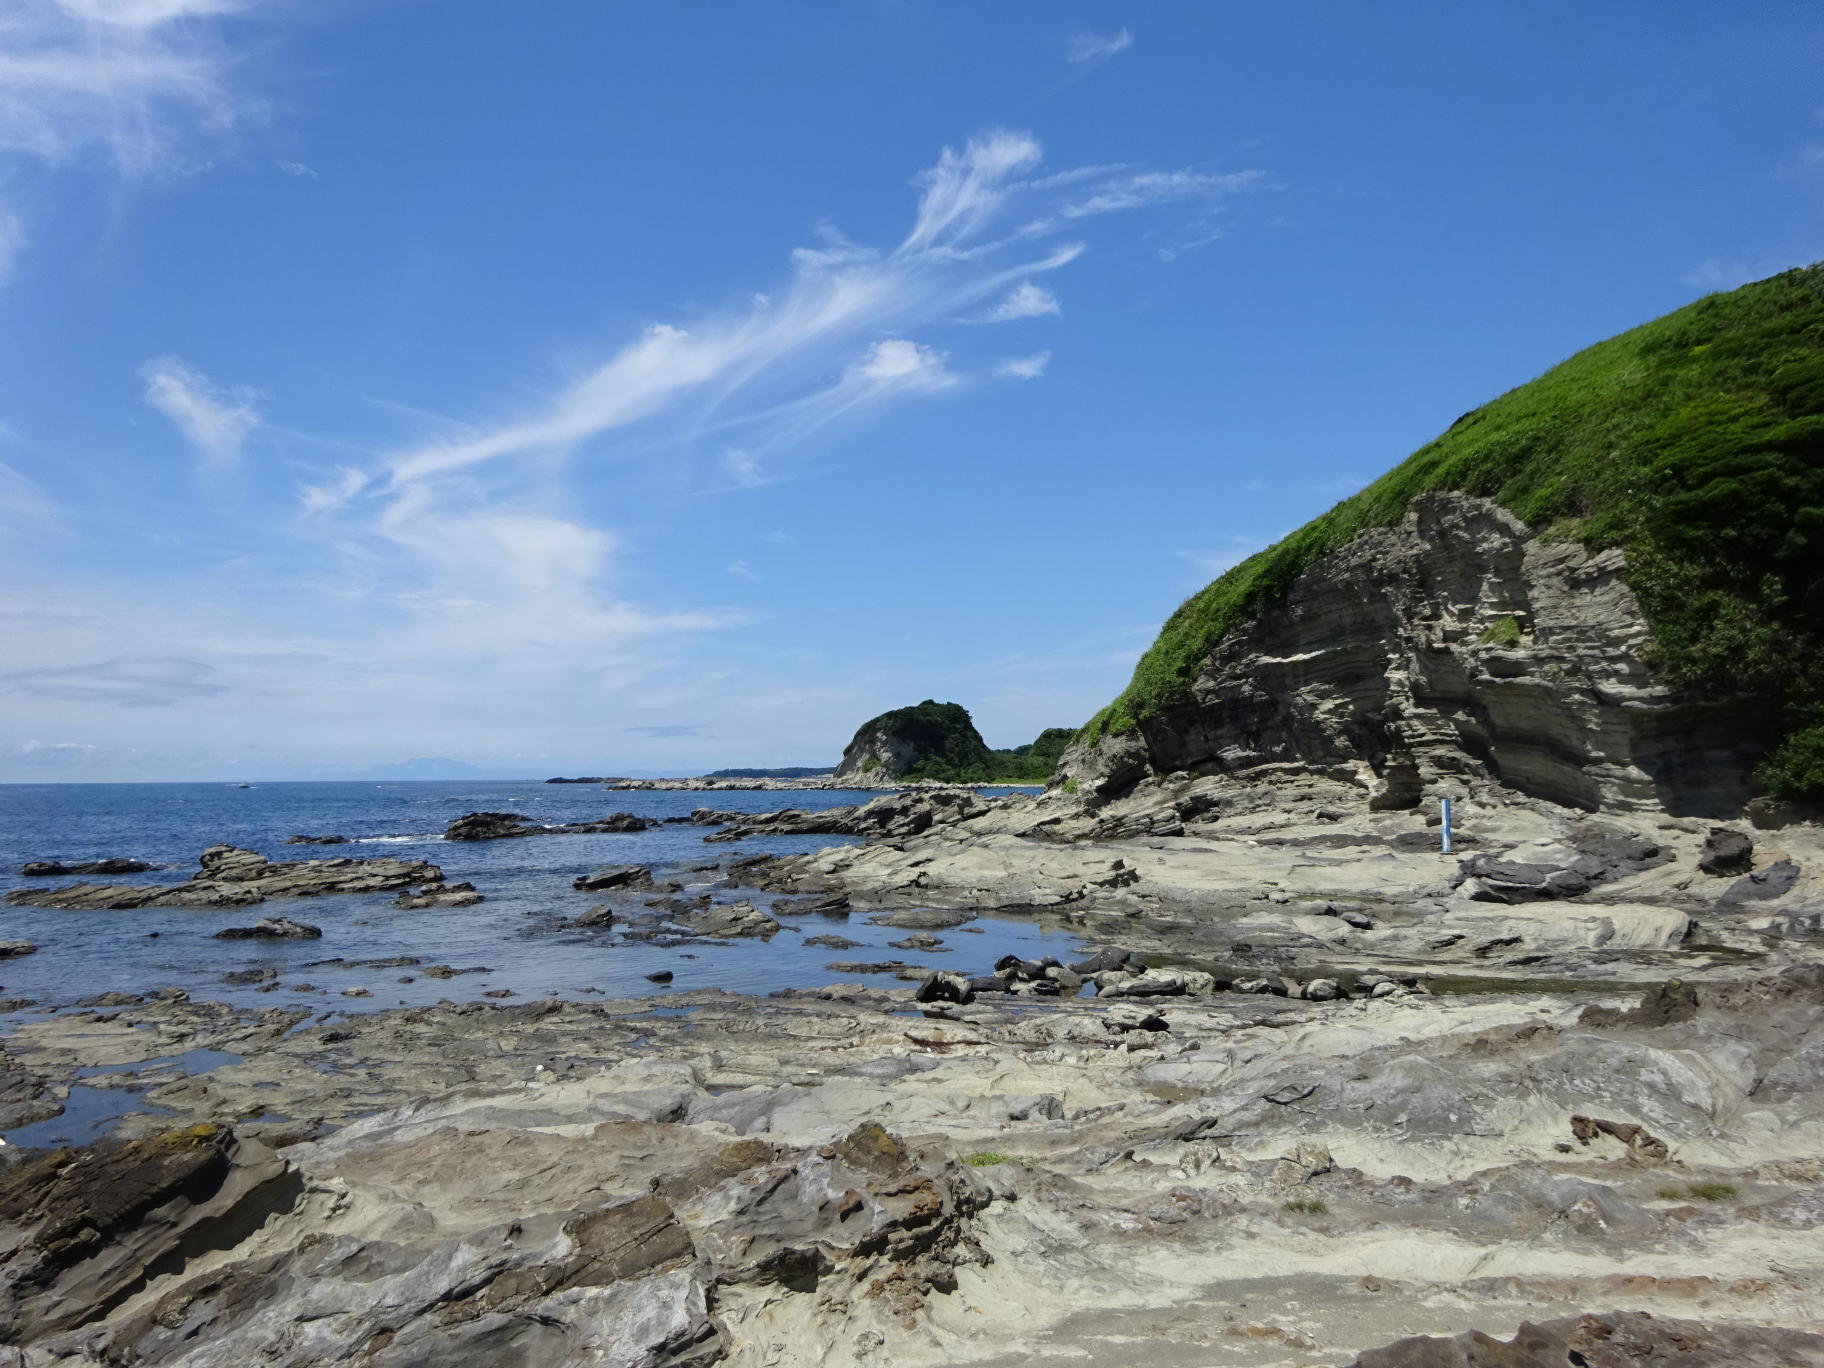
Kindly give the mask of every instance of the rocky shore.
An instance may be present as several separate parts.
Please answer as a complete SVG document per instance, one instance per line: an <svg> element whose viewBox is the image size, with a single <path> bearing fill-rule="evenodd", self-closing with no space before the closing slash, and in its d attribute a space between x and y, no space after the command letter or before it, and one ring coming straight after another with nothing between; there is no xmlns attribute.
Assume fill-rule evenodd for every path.
<svg viewBox="0 0 1824 1368"><path fill-rule="evenodd" d="M882 792L942 790L961 788L978 790L1010 787L1005 783L957 784L931 780L871 781L862 776L846 777L839 782L832 776L806 779L722 779L709 777L668 779L618 779L607 781L606 788L618 791L751 791L774 792L833 790L878 791Z"/></svg>
<svg viewBox="0 0 1824 1368"><path fill-rule="evenodd" d="M1610 1343L1593 1323L1769 1355L1688 1362L1810 1362L1817 1271L1823 1264L1824 974L1797 971L1637 993L1424 995L1325 1003L1229 994L1134 1006L1091 999L913 1010L912 991L839 986L764 1001L700 991L655 1016L648 1001L448 1007L317 1019L156 997L23 1026L7 1043L7 1096L71 1087L80 1071L209 1047L241 1058L197 1076L149 1075L145 1116L93 1150L13 1157L0 1183L9 1229L3 1321L28 1364L403 1363L1022 1363L1307 1364L1420 1365L1494 1362L1391 1341L1559 1318L1527 1342ZM73 1248L58 1231L93 1232Z"/></svg>
<svg viewBox="0 0 1824 1368"><path fill-rule="evenodd" d="M232 1007L165 990L18 1016L0 1051L0 1123L12 1128L105 1097L120 1117L110 1138L77 1151L0 1150L0 1334L31 1365L405 1364L878 1365L1445 1365L1824 1362L1815 1308L1824 1261L1824 843L1817 828L1581 813L1485 783L1461 787L1450 855L1427 809L1387 809L1351 774L1290 767L1247 778L1162 775L1100 804L1063 791L992 799L963 789L895 793L829 812L692 813L707 836L836 833L859 842L803 856L746 858L729 873L782 899L772 906L676 896L636 864L576 876L578 890L608 899L576 923L762 945L792 918L880 923L955 962L938 971L831 956L831 973L865 976L756 998L704 988L652 999L455 1003L378 1012ZM278 863L224 846L208 852L185 897L379 878L406 900L449 889L436 866L336 859ZM1073 924L1094 947L1084 958L984 961L963 932L985 910L1029 910ZM250 934L309 935L309 925L270 917ZM510 837L521 819L478 814Z"/></svg>

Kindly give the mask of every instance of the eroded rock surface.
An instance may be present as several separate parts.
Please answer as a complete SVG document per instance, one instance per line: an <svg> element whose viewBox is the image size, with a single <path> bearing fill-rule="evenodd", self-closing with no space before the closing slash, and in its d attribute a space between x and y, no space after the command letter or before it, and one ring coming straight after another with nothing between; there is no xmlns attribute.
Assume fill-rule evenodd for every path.
<svg viewBox="0 0 1824 1368"><path fill-rule="evenodd" d="M765 1000L702 992L677 996L690 1018L651 1016L647 1001L417 1009L297 1026L169 999L21 1028L17 1060L52 1081L113 1051L236 1041L244 1061L154 1087L141 1141L29 1161L66 1178L5 1182L11 1322L29 1368L100 1362L198 1368L250 1362L496 1365L884 1363L1050 1367L1494 1364L1639 1365L1807 1363L1824 1254L1824 975L1800 972L1597 1001L1529 994L1308 1001L1238 995L1005 1007L934 1002L913 1016L909 989ZM340 1120L343 1128L313 1140L293 1122L258 1122L235 1141L207 1120L262 1109ZM199 1136L158 1161L169 1134ZM252 1136L294 1141L270 1155Z"/></svg>
<svg viewBox="0 0 1824 1368"><path fill-rule="evenodd" d="M1401 525L1367 531L1304 571L1272 610L1230 633L1203 663L1188 702L1142 721L1138 729L1067 753L1059 772L1095 798L1116 798L1149 772L1192 770L1233 774L1284 763L1358 770L1377 786L1376 802L1389 809L1412 806L1444 781L1495 779L1524 794L1587 809L1736 816L1751 796L1750 774L1771 733L1769 711L1746 699L1714 703L1682 696L1656 681L1645 653L1651 633L1625 581L1620 551L1590 552L1574 541L1543 539L1491 501L1448 492L1417 497Z"/></svg>
<svg viewBox="0 0 1824 1368"><path fill-rule="evenodd" d="M80 884L14 890L6 895L7 904L72 909L129 909L145 907L187 907L228 908L248 906L271 899L389 891L427 882L442 882L442 870L426 862L379 858L371 859L339 858L286 862L269 861L257 852L219 844L202 852L197 873L184 883L173 885L114 885Z"/></svg>

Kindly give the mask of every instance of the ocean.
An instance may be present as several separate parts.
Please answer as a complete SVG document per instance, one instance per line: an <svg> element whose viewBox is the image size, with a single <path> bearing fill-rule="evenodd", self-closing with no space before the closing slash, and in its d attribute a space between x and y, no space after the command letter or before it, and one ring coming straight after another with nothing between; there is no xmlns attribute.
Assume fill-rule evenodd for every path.
<svg viewBox="0 0 1824 1368"><path fill-rule="evenodd" d="M178 987L197 1000L355 1012L473 998L505 988L515 997L662 996L705 986L754 993L858 979L825 967L836 960L889 960L984 974L1001 954L1072 956L1081 944L1071 933L1027 918L989 916L943 935L947 953L890 949L907 932L854 919L794 916L771 941L703 942L668 948L622 940L612 931L574 931L561 926L602 898L570 888L574 877L606 864L643 864L686 885L686 896L712 888L723 876L689 868L760 853L796 853L850 842L831 836L760 837L733 844L704 844L705 828L681 823L632 834L560 835L472 843L441 840L447 822L472 810L510 811L543 823L582 821L621 811L658 819L705 807L743 812L840 806L878 796L868 792L612 792L595 785L459 781L358 782L0 785L0 889L70 880L23 879L17 869L27 860L81 861L119 855L167 865L156 874L94 878L93 882L182 882L203 849L219 842L252 849L274 860L383 855L435 862L449 881L471 881L488 899L469 908L408 911L392 906L392 893L275 901L237 910L158 909L77 912L0 906L0 940L34 941L38 953L0 962L0 998L33 1003L0 1015L0 1029L18 1013L67 1006L97 994ZM220 941L212 933L278 914L322 927L322 939L296 942ZM279 988L223 982L227 973L265 967L277 970ZM322 961L417 957L422 966L350 968ZM287 846L290 834L349 836L343 847ZM806 937L832 932L863 944L847 951L805 945ZM428 979L420 968L440 964L488 971ZM761 892L716 890L718 900L772 901ZM672 983L655 986L645 975L671 970ZM890 975L863 980L879 987L904 986ZM347 987L367 988L370 997L343 997Z"/></svg>

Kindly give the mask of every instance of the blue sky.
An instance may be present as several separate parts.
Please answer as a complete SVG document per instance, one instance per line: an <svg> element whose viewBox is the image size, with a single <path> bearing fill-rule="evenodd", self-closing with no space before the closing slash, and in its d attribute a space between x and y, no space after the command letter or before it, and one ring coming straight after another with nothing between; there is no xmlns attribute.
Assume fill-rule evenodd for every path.
<svg viewBox="0 0 1824 1368"><path fill-rule="evenodd" d="M11 0L0 35L0 779L169 779L338 773L426 754L530 773L828 762L867 715L929 696L965 703L996 746L1083 720L1116 691L1169 610L1217 571L1319 513L1476 405L1583 346L1704 294L1824 255L1824 14L1813 1L1745 5L1056 3L506 4L437 0Z"/></svg>

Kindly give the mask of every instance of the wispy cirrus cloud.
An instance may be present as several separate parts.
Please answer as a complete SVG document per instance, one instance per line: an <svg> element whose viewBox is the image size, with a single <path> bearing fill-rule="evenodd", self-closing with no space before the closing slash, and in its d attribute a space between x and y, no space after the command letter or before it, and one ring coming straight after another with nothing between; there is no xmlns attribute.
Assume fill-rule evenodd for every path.
<svg viewBox="0 0 1824 1368"><path fill-rule="evenodd" d="M34 165L62 168L91 162L133 181L186 173L206 164L208 150L231 130L260 116L262 105L237 82L239 61L222 40L219 20L271 7L272 0L5 0L0 6L0 171ZM28 240L25 223L0 203L0 280Z"/></svg>
<svg viewBox="0 0 1824 1368"><path fill-rule="evenodd" d="M254 403L254 392L246 388L222 389L195 368L175 358L165 357L148 362L140 372L146 383L145 401L171 420L192 447L204 473L221 473L238 466L244 441L262 422Z"/></svg>
<svg viewBox="0 0 1824 1368"><path fill-rule="evenodd" d="M1030 380L1042 377L1051 359L1051 351L1046 351L1028 356L1007 358L996 365L994 372L997 377L1005 379Z"/></svg>
<svg viewBox="0 0 1824 1368"><path fill-rule="evenodd" d="M1030 281L1023 281L1006 294L994 307L972 321L987 323L999 323L1028 318L1059 315L1062 307L1054 293Z"/></svg>
<svg viewBox="0 0 1824 1368"><path fill-rule="evenodd" d="M1131 32L1124 27L1113 33L1103 34L1084 32L1072 35L1065 43L1065 61L1074 64L1098 63L1132 48L1134 40Z"/></svg>
<svg viewBox="0 0 1824 1368"><path fill-rule="evenodd" d="M601 459L615 454L607 439L637 425L675 421L682 437L751 426L761 438L741 445L754 453L778 447L823 424L803 422L808 411L843 413L910 394L933 394L950 387L951 376L909 331L946 322L983 300L1003 296L989 315L1009 319L1057 312L1056 297L1033 279L1076 261L1084 244L1066 241L1021 260L1032 244L1099 216L1195 200L1200 206L1263 184L1263 172L1142 171L1127 167L1042 172L1043 149L1028 133L998 129L942 151L935 164L914 178L918 196L911 226L897 246L885 250L853 242L832 224L818 224L818 244L791 253L793 272L785 286L756 294L746 309L706 315L690 327L658 322L516 418L397 452L388 458L374 492L388 494L486 466L572 454ZM820 391L802 384L833 360L842 367L843 380ZM996 239L991 230L1023 209L1025 225Z"/></svg>

